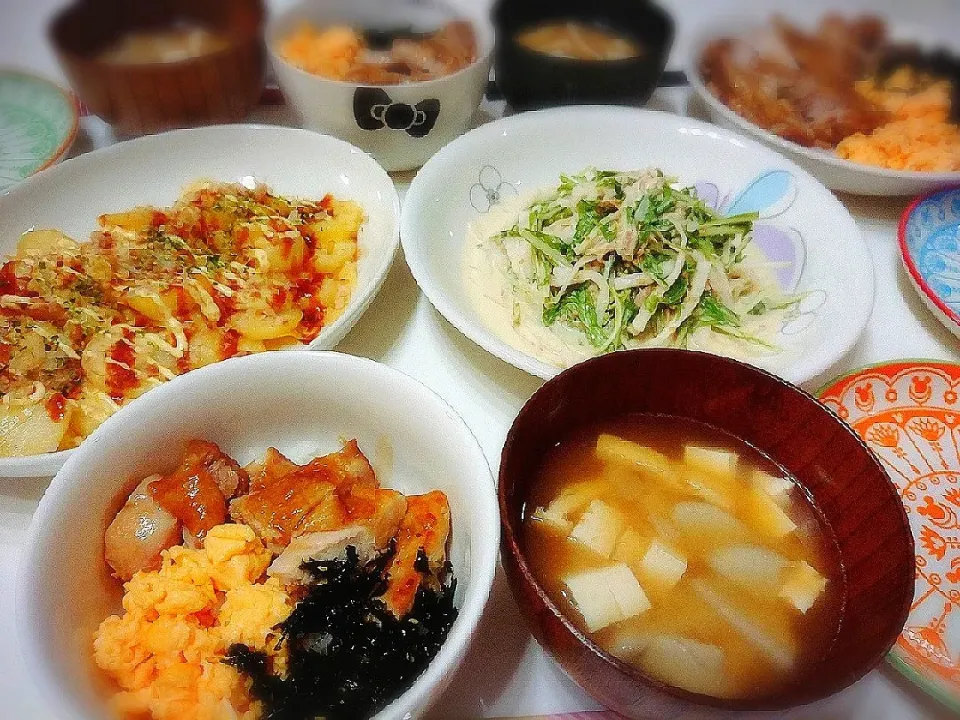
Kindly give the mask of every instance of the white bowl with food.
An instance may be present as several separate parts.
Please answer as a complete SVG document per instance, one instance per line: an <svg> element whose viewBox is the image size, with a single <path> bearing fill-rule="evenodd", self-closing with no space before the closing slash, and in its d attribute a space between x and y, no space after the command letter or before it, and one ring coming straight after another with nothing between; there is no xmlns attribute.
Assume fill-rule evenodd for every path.
<svg viewBox="0 0 960 720"><path fill-rule="evenodd" d="M123 710L173 718L215 706L252 719L275 705L256 703L247 672L223 663L225 657L267 658L276 699L318 702L304 709L321 715L331 698L380 720L415 717L438 696L462 660L488 597L496 565L499 523L494 484L486 458L470 430L443 400L410 377L373 361L335 353L270 353L226 361L176 379L115 414L66 462L41 501L26 544L17 588L18 636L30 671L57 716L66 720L101 720ZM416 658L401 670L398 651ZM324 667L336 680L310 673ZM70 528L71 542L62 543L63 528Z"/></svg>
<svg viewBox="0 0 960 720"><path fill-rule="evenodd" d="M887 74L903 56L903 68L928 62L920 56L940 43L884 24L872 16L829 19L822 36L817 26L797 19L782 20L783 35L774 30L774 17L758 22L756 16L728 16L691 40L684 70L692 88L714 123L753 137L795 161L831 189L863 195L913 195L960 183L960 130L957 123L931 119L949 113L952 88L942 79L939 88L915 73ZM817 68L823 73L825 85L834 91L842 85L843 93L832 96L818 91ZM765 70L759 73L751 63L762 55ZM729 103L743 105L740 113L722 99L722 93L730 94ZM915 44L923 49L901 50L896 43ZM785 36L791 37L798 50L786 50ZM814 70L798 65L797 57L814 64ZM783 113L788 103L800 114ZM733 44L719 45L730 38Z"/></svg>
<svg viewBox="0 0 960 720"><path fill-rule="evenodd" d="M7 355L0 395L0 477L53 476L73 448L113 411L172 376L233 355L283 347L330 349L344 337L375 297L393 261L398 242L399 198L387 173L364 152L340 140L299 129L253 126L223 126L179 131L134 140L71 159L19 185L0 198L0 255L4 256L5 323L0 331Z"/></svg>
<svg viewBox="0 0 960 720"><path fill-rule="evenodd" d="M280 13L269 22L266 32L267 46L282 92L307 127L335 135L368 151L391 172L419 167L442 146L469 129L487 86L494 39L493 28L482 7L462 0L419 2L410 1L383 3L376 0L333 0L322 3L304 2Z"/></svg>
<svg viewBox="0 0 960 720"><path fill-rule="evenodd" d="M586 358L612 350L663 346L686 347L737 357L798 383L823 373L855 344L871 314L874 297L873 265L867 247L851 216L830 192L794 163L750 140L699 121L656 112L624 108L582 107L542 111L511 117L477 128L443 149L417 174L404 203L401 228L405 257L422 289L440 313L477 344L515 366L545 379Z"/></svg>

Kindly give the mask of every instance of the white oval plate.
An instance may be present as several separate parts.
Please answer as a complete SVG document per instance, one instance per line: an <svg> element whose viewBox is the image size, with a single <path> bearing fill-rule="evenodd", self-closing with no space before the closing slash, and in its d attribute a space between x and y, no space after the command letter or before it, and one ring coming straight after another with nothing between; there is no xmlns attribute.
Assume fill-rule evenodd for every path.
<svg viewBox="0 0 960 720"><path fill-rule="evenodd" d="M851 215L827 189L792 162L753 141L697 120L651 111L611 107L575 107L521 114L485 125L449 144L425 165L409 188L402 213L401 234L405 257L422 290L439 312L470 339L506 362L545 379L561 370L510 346L487 328L473 306L464 287L462 265L467 226L502 196L523 194L558 183L560 174L576 172L586 167L627 170L657 167L686 185L698 185L702 195L724 212L760 211L756 233L774 236L768 243L758 243L767 254L789 263L780 273L784 289L807 294L796 314L775 339L782 352L749 361L797 384L821 374L850 350L866 326L874 303L874 274L871 256Z"/></svg>
<svg viewBox="0 0 960 720"><path fill-rule="evenodd" d="M711 23L710 30L696 38L691 44L685 65L685 74L696 95L705 105L712 121L721 126L752 136L773 149L789 157L831 189L863 195L888 196L915 195L950 185L960 184L960 172L931 172L892 170L868 165L844 159L827 150L806 147L780 137L747 120L724 104L706 88L699 71L699 60L706 46L715 39L749 34L751 28L762 28L755 14L738 18L727 15L721 22ZM926 40L898 33L895 26L891 30L894 37L911 41Z"/></svg>
<svg viewBox="0 0 960 720"><path fill-rule="evenodd" d="M263 182L278 194L320 199L327 193L359 202L368 217L360 233L357 287L345 312L309 345L309 349L332 349L358 320L380 288L393 260L398 242L399 200L391 178L370 156L348 143L306 130L252 125L230 125L175 131L128 141L68 160L22 182L0 198L0 258L14 253L21 233L33 228L58 228L81 242L97 227L97 217L103 213L130 209L139 205L167 206L174 202L188 183L205 179L227 182ZM0 458L0 477L53 476L72 451L66 451L19 458Z"/></svg>
<svg viewBox="0 0 960 720"><path fill-rule="evenodd" d="M499 547L499 516L494 482L485 455L468 427L440 397L412 378L371 360L332 352L268 353L222 361L169 381L119 410L83 443L55 477L34 516L17 582L18 637L31 673L61 720L94 720L110 716L91 659L93 634L102 620L119 609L119 583L110 577L103 556L103 534L107 518L134 479L169 470L190 438L210 439L242 464L258 459L271 445L299 463L339 449L341 440L356 438L384 485L412 495L440 489L449 497L452 523L450 555L458 582L454 600L460 612L438 654L411 687L375 716L375 720L400 720L419 715L450 681L473 636L492 585Z"/></svg>

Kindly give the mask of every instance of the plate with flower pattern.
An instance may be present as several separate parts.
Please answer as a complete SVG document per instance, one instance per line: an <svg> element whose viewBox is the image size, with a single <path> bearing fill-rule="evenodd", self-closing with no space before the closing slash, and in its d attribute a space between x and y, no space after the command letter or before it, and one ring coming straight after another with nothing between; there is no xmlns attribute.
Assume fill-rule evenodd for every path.
<svg viewBox="0 0 960 720"><path fill-rule="evenodd" d="M907 512L916 543L916 591L907 623L889 658L892 664L911 680L954 709L960 712L960 365L940 361L906 360L865 368L834 381L819 393L821 401L854 429L878 457L898 489Z"/></svg>

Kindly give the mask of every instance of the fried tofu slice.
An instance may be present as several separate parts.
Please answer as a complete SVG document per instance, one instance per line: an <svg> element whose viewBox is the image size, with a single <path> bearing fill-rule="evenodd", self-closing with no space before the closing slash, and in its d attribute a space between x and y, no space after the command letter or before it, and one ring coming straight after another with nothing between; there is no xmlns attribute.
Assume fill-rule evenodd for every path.
<svg viewBox="0 0 960 720"><path fill-rule="evenodd" d="M388 610L397 618L405 617L412 608L419 588L422 582L438 583L446 561L446 547L451 527L450 510L447 498L443 492L436 490L424 495L407 497L407 508L397 535L395 552L386 570L387 578L387 587L382 599ZM426 568L422 562L421 555L426 561Z"/></svg>

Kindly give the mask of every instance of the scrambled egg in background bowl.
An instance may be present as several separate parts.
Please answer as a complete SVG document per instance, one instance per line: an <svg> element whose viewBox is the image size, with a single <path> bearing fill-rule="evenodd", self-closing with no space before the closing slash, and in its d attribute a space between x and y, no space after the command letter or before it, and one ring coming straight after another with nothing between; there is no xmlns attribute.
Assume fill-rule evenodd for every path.
<svg viewBox="0 0 960 720"><path fill-rule="evenodd" d="M272 556L250 527L238 524L226 524L211 528L200 549L192 549L178 545L163 551L160 570L138 573L124 586L123 613L104 619L94 639L94 657L97 665L116 681L121 690L111 702L120 717L153 717L174 720L251 720L260 716L260 703L249 698L247 678L221 660L232 643L243 643L272 654L277 638L274 627L288 616L294 604L276 579L262 581Z"/></svg>

